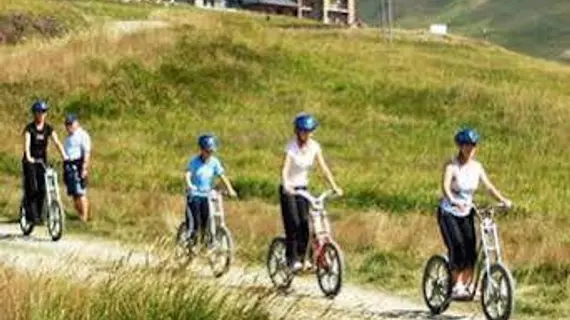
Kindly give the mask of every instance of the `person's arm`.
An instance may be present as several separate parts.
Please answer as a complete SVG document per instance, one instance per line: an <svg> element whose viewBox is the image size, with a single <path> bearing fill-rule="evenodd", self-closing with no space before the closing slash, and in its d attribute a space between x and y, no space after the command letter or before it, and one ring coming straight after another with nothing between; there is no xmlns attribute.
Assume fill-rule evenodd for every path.
<svg viewBox="0 0 570 320"><path fill-rule="evenodd" d="M31 157L31 152L30 148L31 142L31 136L29 132L27 130L24 134L24 151L25 157L27 162L32 163L36 162L34 161L36 160Z"/></svg>
<svg viewBox="0 0 570 320"><path fill-rule="evenodd" d="M68 160L68 156L67 156L63 147L55 131L53 131L51 135L51 137L53 141L60 153L63 159L64 160Z"/></svg>
<svg viewBox="0 0 570 320"><path fill-rule="evenodd" d="M86 133L84 142L82 146L83 150L83 164L82 177L84 178L88 175L88 171L91 159L91 147L92 149L91 141L90 137Z"/></svg>
<svg viewBox="0 0 570 320"><path fill-rule="evenodd" d="M214 170L214 174L221 179L225 186L231 198L232 197L236 197L238 195L237 194L226 175L225 174L225 170L222 165L220 161L217 159L215 159Z"/></svg>
<svg viewBox="0 0 570 320"><path fill-rule="evenodd" d="M447 163L444 168L444 170L442 180L442 190L444 194L444 196L448 199L451 204L460 208L461 210L463 207L463 203L455 198L452 192L451 191L451 186L453 175L453 168L451 164Z"/></svg>
<svg viewBox="0 0 570 320"><path fill-rule="evenodd" d="M332 174L332 173L325 160L321 150L320 149L317 153L317 159L319 166L328 182L336 193L339 195L342 195L342 190L336 183Z"/></svg>
<svg viewBox="0 0 570 320"><path fill-rule="evenodd" d="M192 184L192 174L190 170L186 170L185 175L185 179L186 185L189 190L194 190L198 189Z"/></svg>
<svg viewBox="0 0 570 320"><path fill-rule="evenodd" d="M84 160L83 164L82 173L81 173L83 178L87 177L90 163L91 154L90 152L86 152L84 155Z"/></svg>
<svg viewBox="0 0 570 320"><path fill-rule="evenodd" d="M219 176L228 191L230 196L232 197L236 197L237 195L237 194L228 178L227 178L225 174L222 174Z"/></svg>
<svg viewBox="0 0 570 320"><path fill-rule="evenodd" d="M456 199L451 190L451 182L453 179L453 167L451 163L447 163L443 171L443 177L441 186L442 186L443 193L452 205L456 207L461 211L465 211L465 204L463 201Z"/></svg>
<svg viewBox="0 0 570 320"><path fill-rule="evenodd" d="M481 175L480 179L481 181L489 192L494 198L500 202L509 206L511 205L511 201L503 196L498 190L492 183L488 177L485 171L486 170L481 169Z"/></svg>
<svg viewBox="0 0 570 320"><path fill-rule="evenodd" d="M291 158L289 154L285 153L283 158L282 165L282 171L281 173L282 177L282 181L283 187L285 191L286 192L290 194L294 193L294 189L289 184L288 180L289 172L291 164Z"/></svg>

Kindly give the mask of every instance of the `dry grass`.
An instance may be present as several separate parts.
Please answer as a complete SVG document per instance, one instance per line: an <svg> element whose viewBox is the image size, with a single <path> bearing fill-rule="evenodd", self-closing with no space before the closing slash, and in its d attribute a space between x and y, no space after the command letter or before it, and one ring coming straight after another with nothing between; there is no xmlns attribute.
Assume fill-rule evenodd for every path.
<svg viewBox="0 0 570 320"><path fill-rule="evenodd" d="M96 282L79 283L53 275L45 274L25 274L17 272L8 267L0 265L0 293L4 296L0 301L1 314L0 319L20 320L37 319L55 320L60 319L213 319L269 319L269 315L261 305L269 302L268 296L249 290L241 290L239 294L226 292L176 270L168 270L163 267L151 270L144 270L121 267L113 267L109 275Z"/></svg>
<svg viewBox="0 0 570 320"><path fill-rule="evenodd" d="M91 195L95 220L87 227L72 222L70 228L132 241L152 240L172 233L182 213L182 171L198 131L214 130L222 137L224 162L243 195L255 200L228 203L228 222L235 235L241 257L262 262L270 237L282 231L276 200L276 187L281 146L289 134L290 117L301 107L317 113L324 124L316 136L322 142L347 195L335 219L335 229L350 262L351 273L376 284L398 288L415 286L424 258L443 249L432 211L437 196L441 162L454 151L450 136L457 127L465 123L475 124L484 132L485 142L479 153L496 183L523 209L500 221L506 256L530 293L522 298L529 305L547 286L540 277L562 278L570 264L564 228L570 224L564 215L568 190L568 111L570 69L462 40L424 41L405 35L390 46L378 42L376 31L294 29L291 20L264 22L256 16L169 10L152 12L152 17L169 19L179 25L174 29L149 31L116 39L92 31L47 43L28 44L0 52L2 87L6 106L1 108L0 153L0 206L11 216L17 206L21 126L29 118L24 108L35 94L53 97L51 119L57 124L64 111L78 109L84 113L85 124L96 140ZM562 314L561 302L548 302L553 293L547 292L539 301L550 315ZM388 284L394 273L380 273L384 263L406 274Z"/></svg>

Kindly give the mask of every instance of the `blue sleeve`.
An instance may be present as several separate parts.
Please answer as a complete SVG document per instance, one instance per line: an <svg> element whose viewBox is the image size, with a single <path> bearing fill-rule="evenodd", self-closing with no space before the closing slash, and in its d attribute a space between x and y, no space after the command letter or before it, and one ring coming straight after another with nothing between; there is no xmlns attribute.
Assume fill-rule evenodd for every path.
<svg viewBox="0 0 570 320"><path fill-rule="evenodd" d="M225 171L220 161L216 159L216 161L214 167L214 173L216 176L220 176L225 173L223 172Z"/></svg>
<svg viewBox="0 0 570 320"><path fill-rule="evenodd" d="M194 163L193 159L190 159L188 162L187 166L186 167L186 171L193 172L194 167Z"/></svg>

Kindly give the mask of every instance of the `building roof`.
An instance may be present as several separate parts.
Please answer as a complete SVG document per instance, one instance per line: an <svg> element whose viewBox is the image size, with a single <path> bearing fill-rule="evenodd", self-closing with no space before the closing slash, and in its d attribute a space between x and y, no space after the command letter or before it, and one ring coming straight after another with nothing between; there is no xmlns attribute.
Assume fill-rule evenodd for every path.
<svg viewBox="0 0 570 320"><path fill-rule="evenodd" d="M293 0L242 0L240 1L242 6L253 5L266 5L290 7L297 7L297 2Z"/></svg>

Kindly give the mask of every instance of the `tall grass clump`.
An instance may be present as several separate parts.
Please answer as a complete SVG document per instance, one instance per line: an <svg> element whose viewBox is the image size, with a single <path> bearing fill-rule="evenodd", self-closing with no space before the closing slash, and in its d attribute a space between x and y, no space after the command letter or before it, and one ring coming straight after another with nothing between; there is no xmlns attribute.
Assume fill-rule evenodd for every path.
<svg viewBox="0 0 570 320"><path fill-rule="evenodd" d="M0 301L3 319L25 320L32 319L62 320L67 319L198 319L206 320L215 319L223 320L238 319L269 320L269 315L262 305L264 296L246 292L230 293L200 282L192 277L172 271L142 270L131 270L116 268L110 271L109 275L92 283L88 281L81 283L66 281L55 276L42 275L21 274L3 265L0 269L0 290L5 298Z"/></svg>

